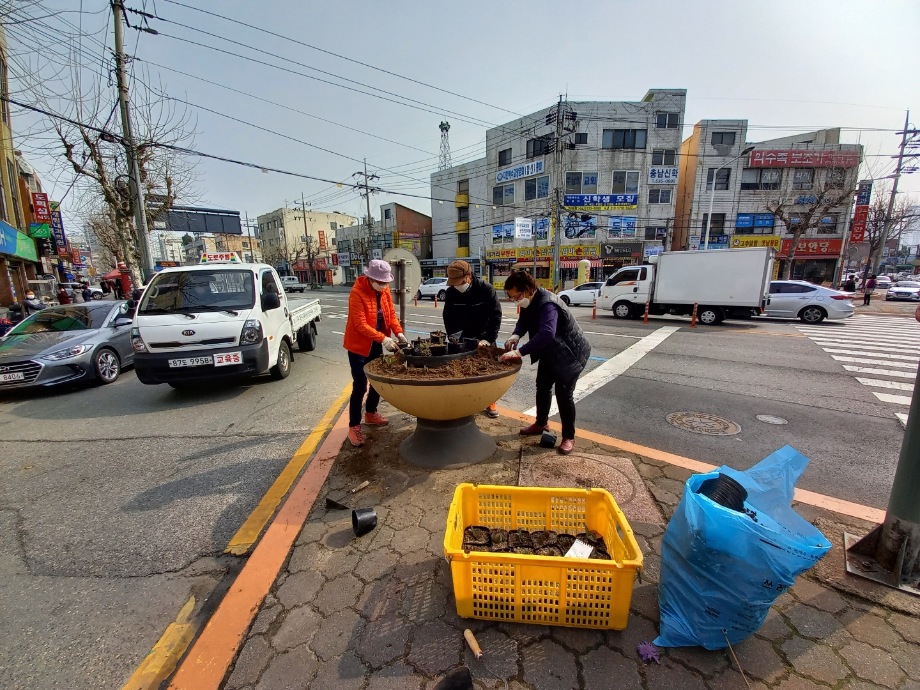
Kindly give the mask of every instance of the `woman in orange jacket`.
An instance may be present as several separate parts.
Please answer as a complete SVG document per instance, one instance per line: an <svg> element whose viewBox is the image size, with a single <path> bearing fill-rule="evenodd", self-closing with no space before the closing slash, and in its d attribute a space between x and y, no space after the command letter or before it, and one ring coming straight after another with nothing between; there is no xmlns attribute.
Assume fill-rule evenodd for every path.
<svg viewBox="0 0 920 690"><path fill-rule="evenodd" d="M349 440L353 446L362 446L365 441L361 426L361 406L367 391L365 424L379 426L388 424L388 420L377 412L380 395L371 385L368 393L368 380L364 373L364 365L381 356L384 350L396 351L401 343L407 342L395 312L389 287L393 279L389 264L383 260L375 259L370 261L364 275L357 279L349 297L348 316L345 329L344 346L347 351L353 382L349 411ZM396 340L390 337L391 332L396 335Z"/></svg>

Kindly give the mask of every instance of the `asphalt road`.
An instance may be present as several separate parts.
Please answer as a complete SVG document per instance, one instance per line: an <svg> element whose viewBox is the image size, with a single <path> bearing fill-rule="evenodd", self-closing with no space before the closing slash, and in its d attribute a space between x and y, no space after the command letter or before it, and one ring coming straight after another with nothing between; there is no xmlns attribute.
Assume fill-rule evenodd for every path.
<svg viewBox="0 0 920 690"><path fill-rule="evenodd" d="M319 296L325 310L316 352L295 356L293 375L284 381L258 380L247 385L178 392L164 386L142 386L130 369L112 386L0 396L0 589L0 688L120 688L193 593L202 616L243 560L221 552L315 424L350 381L342 343L348 292L328 290L292 297L294 302ZM690 329L688 320L619 321L602 314L592 321L590 307L573 308L594 348L584 381L619 367L619 376L600 378L598 388L578 402L578 425L587 429L708 462L745 468L788 443L812 459L798 486L884 509L903 433L891 404L882 402L792 322L757 320ZM724 436L694 434L670 425L665 418L672 412L706 412L740 424L740 433ZM535 367L527 366L500 404L523 411L533 406ZM407 308L407 330L424 334L441 326L440 308L426 301ZM622 366L623 352L668 327L677 328L643 355ZM510 333L517 314L506 304L502 338ZM820 334L845 334L850 325L822 324ZM785 425L769 425L755 418L766 413L789 420ZM871 325L885 331L885 318ZM903 330L906 319L890 317Z"/></svg>

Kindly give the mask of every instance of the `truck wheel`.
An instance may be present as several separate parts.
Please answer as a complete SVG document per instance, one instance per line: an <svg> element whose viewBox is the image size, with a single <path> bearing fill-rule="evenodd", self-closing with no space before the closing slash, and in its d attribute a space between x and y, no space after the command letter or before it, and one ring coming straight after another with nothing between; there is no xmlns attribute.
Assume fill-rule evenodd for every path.
<svg viewBox="0 0 920 690"><path fill-rule="evenodd" d="M305 288L301 288L299 291L301 295L302 294L305 292Z"/></svg>
<svg viewBox="0 0 920 690"><path fill-rule="evenodd" d="M801 310L798 316L803 323L814 324L820 323L825 319L827 315L823 308L815 306L808 306Z"/></svg>
<svg viewBox="0 0 920 690"><path fill-rule="evenodd" d="M314 351L316 347L316 334L315 325L311 323L300 329L297 336L298 349L302 352Z"/></svg>
<svg viewBox="0 0 920 690"><path fill-rule="evenodd" d="M613 305L613 316L620 319L626 319L631 317L632 313L632 304L626 301L620 301Z"/></svg>
<svg viewBox="0 0 920 690"><path fill-rule="evenodd" d="M698 319L701 324L708 325L717 325L723 320L724 316L722 312L719 308L711 307L701 307L698 312Z"/></svg>
<svg viewBox="0 0 920 690"><path fill-rule="evenodd" d="M287 340L282 340L279 349L278 357L276 365L270 368L271 377L275 380L279 380L287 378L291 370L291 351Z"/></svg>

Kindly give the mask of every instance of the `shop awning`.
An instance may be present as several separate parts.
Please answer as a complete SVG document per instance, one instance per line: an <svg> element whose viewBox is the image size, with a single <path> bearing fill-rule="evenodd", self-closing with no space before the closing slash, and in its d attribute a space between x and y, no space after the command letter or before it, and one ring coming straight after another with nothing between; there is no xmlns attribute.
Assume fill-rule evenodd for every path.
<svg viewBox="0 0 920 690"><path fill-rule="evenodd" d="M34 240L28 236L18 231L12 226L0 220L0 254L5 254L35 262L39 261Z"/></svg>
<svg viewBox="0 0 920 690"><path fill-rule="evenodd" d="M561 260L560 263L560 267L566 269L577 269L580 260ZM603 263L601 259L593 258L589 259L591 268L598 268L603 266Z"/></svg>
<svg viewBox="0 0 920 690"><path fill-rule="evenodd" d="M121 272L117 269L115 269L106 274L101 277L102 280L108 280L117 279L121 276Z"/></svg>

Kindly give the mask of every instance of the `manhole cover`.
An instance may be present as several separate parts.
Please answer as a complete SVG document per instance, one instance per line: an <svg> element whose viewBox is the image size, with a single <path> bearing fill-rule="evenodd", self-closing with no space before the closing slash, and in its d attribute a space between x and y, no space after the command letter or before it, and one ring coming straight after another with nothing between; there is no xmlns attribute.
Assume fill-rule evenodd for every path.
<svg viewBox="0 0 920 690"><path fill-rule="evenodd" d="M779 425L784 425L788 423L786 419L779 417L771 415L757 415L756 419L760 421L768 424Z"/></svg>
<svg viewBox="0 0 920 690"><path fill-rule="evenodd" d="M689 432L710 435L732 435L740 433L741 429L740 425L730 420L706 413L684 412L677 412L667 415L666 419L671 425Z"/></svg>

